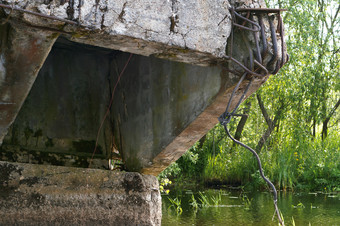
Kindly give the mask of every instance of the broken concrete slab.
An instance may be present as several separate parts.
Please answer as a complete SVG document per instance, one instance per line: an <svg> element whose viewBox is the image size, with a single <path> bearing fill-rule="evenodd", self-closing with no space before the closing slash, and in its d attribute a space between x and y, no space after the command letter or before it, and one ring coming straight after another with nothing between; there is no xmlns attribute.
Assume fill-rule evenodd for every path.
<svg viewBox="0 0 340 226"><path fill-rule="evenodd" d="M255 57L253 52L263 50L263 67L254 70L267 72L257 78L250 89L253 93L268 77L268 72L273 72L285 63L281 58L286 52L283 39L278 39L276 45L278 52L274 54L273 37L280 38L278 17L265 15L263 32L241 34L240 29L234 28L234 42L230 44L227 49L234 48L232 56L246 65L242 67L226 61L227 39L230 33L231 23L228 7L265 7L263 0L218 1L213 4L209 1L194 1L189 3L177 1L165 1L75 1L40 1L23 0L5 2L10 5L41 13L61 17L63 21L7 10L10 24L22 23L27 26L62 34L68 39L78 42L150 56L148 60L139 55L131 59L137 63L127 69L126 74L120 82L108 122L99 136L99 143L103 148L105 157L109 157L112 150L119 150L128 170L156 174L176 159L217 123L217 118L224 110L222 106L227 103L232 89L244 68L255 69L249 62ZM106 74L97 70L91 70L91 75L79 78L84 79L86 91L75 91L77 100L73 100L74 93L67 93L73 97L67 97L66 91L54 96L42 95L55 101L60 95L68 101L55 102L53 114L45 114L39 119L25 118L19 122L21 131L17 140L14 126L9 137L10 145L18 145L15 141L26 142L19 145L39 150L43 148L49 149L55 144L54 149L74 146L73 141L95 144L98 123L106 109L112 89L113 81L117 81L118 72L128 60L127 54L119 53L115 63L112 59L114 55L86 62L98 64L100 69L110 68ZM84 62L76 63L81 66L72 72L74 68L72 62L78 57L70 57L71 53L67 57L61 56L59 65L69 65L68 69L59 73L68 76L69 81L79 79L71 76L84 69ZM52 80L46 79L39 86L49 91L56 88L56 84L64 84L59 81L50 86ZM154 56L195 64L195 65L184 65L155 60ZM220 64L229 70L234 69L233 73L220 72L219 67L197 68L197 65L215 65ZM89 109L99 108L92 111L82 110L84 93L90 94ZM56 89L61 90L68 86L67 91L78 88L72 85L74 81ZM48 78L57 70L51 68L43 70ZM92 93L89 85L100 84L100 90ZM179 33L183 39L189 38L183 43L173 41ZM78 114L90 116L90 120L81 120ZM116 75L112 75L110 66L113 61ZM93 98L93 94L103 94L104 98ZM260 35L268 48L258 42ZM52 121L54 125L52 134L51 127L45 123ZM244 89L247 80L241 86L240 94ZM259 20L259 15L253 15L255 22ZM67 117L64 111L65 107L70 111ZM54 120L60 116L65 116L64 120ZM24 123L28 124L26 136ZM188 34L183 35L184 30L189 29ZM39 97L40 89L34 93ZM90 147L85 147L86 151L91 152ZM69 58L65 64L60 62ZM39 116L40 110L33 118ZM65 151L73 151L72 147ZM191 32L197 36L190 36Z"/></svg>
<svg viewBox="0 0 340 226"><path fill-rule="evenodd" d="M30 25L58 30L64 33L69 33L68 38L74 41L147 56L153 55L178 61L206 66L222 60L225 53L227 42L231 29L231 23L229 10L231 6L229 1L221 0L190 1L164 0L140 0L132 1L120 0L116 1L98 0L84 1L80 0L66 1L55 0L51 1L19 0L6 1L8 5L65 19L76 21L78 25L65 24L60 21L52 20L24 13L12 12L11 16Z"/></svg>
<svg viewBox="0 0 340 226"><path fill-rule="evenodd" d="M161 198L157 178L153 176L143 175L138 173L116 172L92 169L86 169L13 163L5 162L0 162L0 225L76 225L160 225L161 221Z"/></svg>

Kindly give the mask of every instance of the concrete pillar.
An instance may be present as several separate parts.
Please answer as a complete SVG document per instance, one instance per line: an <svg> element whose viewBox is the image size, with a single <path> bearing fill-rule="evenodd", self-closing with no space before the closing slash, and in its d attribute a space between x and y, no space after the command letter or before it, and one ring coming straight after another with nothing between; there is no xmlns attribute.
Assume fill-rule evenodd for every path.
<svg viewBox="0 0 340 226"><path fill-rule="evenodd" d="M148 225L160 225L161 221L161 198L157 178L153 176L143 175L136 173L106 171L108 170L86 169L76 168L12 163L0 161L0 225Z"/></svg>
<svg viewBox="0 0 340 226"><path fill-rule="evenodd" d="M6 134L9 127L14 121L35 80L37 75L58 35L50 32L46 32L19 25L10 25L11 24L0 25L0 96L0 146L2 143L3 139Z"/></svg>

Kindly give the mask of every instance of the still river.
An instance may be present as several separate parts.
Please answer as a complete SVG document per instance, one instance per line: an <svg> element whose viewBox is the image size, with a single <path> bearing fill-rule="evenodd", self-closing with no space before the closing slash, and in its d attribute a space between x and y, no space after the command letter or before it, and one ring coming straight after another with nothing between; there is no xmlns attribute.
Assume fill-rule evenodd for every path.
<svg viewBox="0 0 340 226"><path fill-rule="evenodd" d="M208 189L200 194L189 190L178 192L171 191L169 195L162 195L162 226L181 225L240 225L278 225L277 219L273 220L274 208L271 194L267 192L246 193L234 190L218 190ZM329 226L336 225L340 225L340 194L324 193L319 192L313 193L302 193L280 192L278 205L284 217L285 225L293 225L293 220L296 225L325 225ZM174 199L177 197L181 202L182 214L179 208L176 213L176 205L173 205L169 199ZM193 202L192 195L199 205L197 209L193 208ZM200 199L206 199L205 206L202 206Z"/></svg>

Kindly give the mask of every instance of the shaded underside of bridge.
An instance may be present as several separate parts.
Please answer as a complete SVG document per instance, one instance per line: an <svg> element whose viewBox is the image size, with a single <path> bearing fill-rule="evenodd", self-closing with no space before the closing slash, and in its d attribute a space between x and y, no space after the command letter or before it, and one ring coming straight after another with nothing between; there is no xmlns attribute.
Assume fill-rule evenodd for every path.
<svg viewBox="0 0 340 226"><path fill-rule="evenodd" d="M31 163L48 164L82 167L88 167L91 157L95 153L91 166L97 168L108 168L108 159L123 160L125 170L143 172L156 175L171 163L176 160L192 145L216 124L218 116L224 111L228 93L224 92L233 87L238 77L229 74L217 66L205 67L138 55L75 43L61 37L54 44L38 75L36 80L15 121L4 138L1 152L2 160ZM266 79L262 79L253 87L253 91ZM114 91L112 106L109 108L113 91ZM100 127L106 114L104 126ZM98 138L98 144L95 152L95 145ZM125 71L121 73L126 65Z"/></svg>
<svg viewBox="0 0 340 226"><path fill-rule="evenodd" d="M119 168L148 174L157 175L178 158L191 146L217 124L217 118L224 110L232 90L240 76L228 72L222 68L238 69L226 61L227 39L230 34L231 24L228 11L229 3L219 2L221 8L203 6L198 3L193 3L192 7L199 9L196 16L190 15L177 1L169 8L170 18L158 13L155 18L140 10L141 5L124 5L121 14L116 18L105 17L114 5L105 2L107 11L102 10L101 1L95 11L87 11L88 3L77 6L89 15L78 14L80 26L68 25L60 27L60 21L44 19L24 13L17 15L8 8L7 13L13 16L1 26L2 42L2 54L1 117L0 137L3 144L0 148L0 158L5 161L84 167L108 168L108 160L113 159L124 165ZM27 1L27 5L43 13L67 9L61 3L57 4L47 3L48 8L43 4ZM242 63L248 56L248 52L240 36L235 35L234 53ZM255 91L268 77L255 78L247 95ZM235 96L240 96L250 80L244 80ZM135 22L133 17L144 13L148 18ZM155 20L165 23L165 18L171 27L163 28L161 23L154 25ZM246 8L249 3L245 2L238 3ZM101 14L106 21L97 21ZM186 31L188 23L192 23L192 28ZM220 21L217 23L207 23L211 20ZM147 7L159 7L153 5Z"/></svg>
<svg viewBox="0 0 340 226"><path fill-rule="evenodd" d="M253 70L254 55L263 49L263 59L256 58L265 65L254 70L262 72L263 76L255 76L244 100L259 88L268 78L268 72L277 71L285 62L286 51L282 35L283 28L279 17L264 15L261 30L241 34L240 29L234 29L232 42L228 41L233 28L230 8L265 8L264 0L217 1L213 0L183 2L163 0L109 1L105 0L73 1L50 0L10 0L0 2L0 20L0 162L0 224L49 224L56 223L95 224L138 225L161 225L161 200L156 176L179 157L218 123L218 118L224 111L233 90L245 68L226 60L230 49L234 49L232 56L240 62L252 62L248 65ZM250 75L240 85L230 106L232 110L249 83ZM108 171L110 161L118 168L131 172ZM250 28L260 21L260 15L254 16L255 21ZM93 209L99 210L100 214L94 214Z"/></svg>

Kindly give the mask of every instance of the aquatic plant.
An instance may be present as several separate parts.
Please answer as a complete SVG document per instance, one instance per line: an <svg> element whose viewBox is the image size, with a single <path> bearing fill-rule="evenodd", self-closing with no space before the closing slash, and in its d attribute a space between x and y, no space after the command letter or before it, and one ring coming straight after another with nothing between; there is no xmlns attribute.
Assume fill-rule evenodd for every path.
<svg viewBox="0 0 340 226"><path fill-rule="evenodd" d="M295 221L293 215L292 218L292 226L295 226Z"/></svg>
<svg viewBox="0 0 340 226"><path fill-rule="evenodd" d="M209 196L204 194L201 192L198 193L199 195L200 206L203 207L216 207L220 205L221 205L222 201L222 191L221 189L217 195L210 196L210 199Z"/></svg>
<svg viewBox="0 0 340 226"><path fill-rule="evenodd" d="M201 192L199 192L199 197L198 199L200 200L202 208L203 207L207 207L211 206L211 204L207 195L205 195Z"/></svg>
<svg viewBox="0 0 340 226"><path fill-rule="evenodd" d="M190 206L195 210L197 210L199 206L199 205L193 194L192 194L190 202Z"/></svg>
<svg viewBox="0 0 340 226"><path fill-rule="evenodd" d="M306 206L302 203L300 202L295 206L296 205L292 205L293 209L294 208L304 209L305 207Z"/></svg>
<svg viewBox="0 0 340 226"><path fill-rule="evenodd" d="M248 210L250 210L250 207L253 199L249 199L247 195L243 194L241 197L242 201L243 204L245 209Z"/></svg>
<svg viewBox="0 0 340 226"><path fill-rule="evenodd" d="M178 215L182 214L183 211L181 207L181 200L177 197L173 199L169 197L168 198L171 204L169 207L169 209L172 208L174 208L177 214Z"/></svg>
<svg viewBox="0 0 340 226"><path fill-rule="evenodd" d="M211 200L213 204L213 206L219 206L221 204L222 200L222 191L220 190L218 194L215 196L211 196Z"/></svg>

